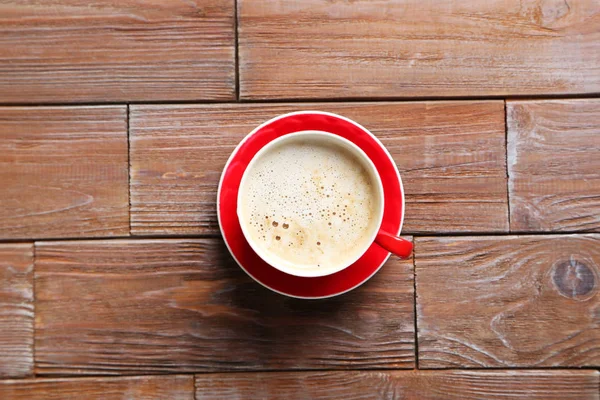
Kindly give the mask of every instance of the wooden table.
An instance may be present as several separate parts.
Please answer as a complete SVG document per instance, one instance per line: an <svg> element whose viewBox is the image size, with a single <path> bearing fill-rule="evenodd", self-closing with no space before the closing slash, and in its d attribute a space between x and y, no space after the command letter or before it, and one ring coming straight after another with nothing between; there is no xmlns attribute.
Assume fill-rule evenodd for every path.
<svg viewBox="0 0 600 400"><path fill-rule="evenodd" d="M185 1L121 0L1 0L0 9L0 231L0 399L142 399L315 398L486 399L507 398L599 399L600 329L600 6L597 0L493 0L429 2L421 0L189 0ZM355 119L376 134L390 151L402 175L407 196L404 232L416 245L412 260L390 259L377 276L356 291L329 300L305 301L281 297L257 285L236 266L220 239L215 212L216 189L221 170L234 147L252 128L275 115L304 108L331 111Z"/></svg>

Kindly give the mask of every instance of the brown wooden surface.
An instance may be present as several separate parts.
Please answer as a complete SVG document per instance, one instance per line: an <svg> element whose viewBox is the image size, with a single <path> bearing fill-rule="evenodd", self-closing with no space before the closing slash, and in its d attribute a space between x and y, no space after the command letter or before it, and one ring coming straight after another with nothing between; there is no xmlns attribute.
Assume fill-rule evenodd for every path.
<svg viewBox="0 0 600 400"><path fill-rule="evenodd" d="M414 368L413 260L401 261L392 258L371 281L349 294L327 300L313 301L285 298L262 287L246 275L234 262L220 239L184 240L132 240L43 242L36 244L36 327L35 348L36 372L40 374L118 374L211 371L217 370L405 368Z"/></svg>
<svg viewBox="0 0 600 400"><path fill-rule="evenodd" d="M338 113L355 120L373 132L389 150L401 173L406 193L406 216L403 233L469 232L508 232L508 210L506 189L504 110L502 101L467 101L461 102L361 103L323 103L275 105L181 105L131 106L130 114L131 160L131 234L218 234L215 205L217 186L224 165L238 142L255 127L273 117L285 112L314 109Z"/></svg>
<svg viewBox="0 0 600 400"><path fill-rule="evenodd" d="M102 107L0 107L0 239L127 235L129 230L127 117L125 105Z"/></svg>
<svg viewBox="0 0 600 400"><path fill-rule="evenodd" d="M600 231L600 99L578 99L573 100L519 101L507 102L508 143L508 164L511 216L511 231Z"/></svg>
<svg viewBox="0 0 600 400"><path fill-rule="evenodd" d="M92 400L96 399L107 400L118 399L127 400L131 399L142 400L162 399L183 400L194 400L194 380L192 375L171 375L167 376L152 376L105 378L53 379L36 379L0 381L0 398L7 400L61 400L78 399Z"/></svg>
<svg viewBox="0 0 600 400"><path fill-rule="evenodd" d="M525 2L516 0L426 2L418 0L397 2L364 0L346 1L303 0L238 0L239 25L240 93L242 98L251 99L330 98L476 96L600 93L600 4L594 0L534 0Z"/></svg>
<svg viewBox="0 0 600 400"><path fill-rule="evenodd" d="M600 262L600 234L578 235L477 237L415 238L418 333L419 368L478 367L600 366L599 290Z"/></svg>
<svg viewBox="0 0 600 400"><path fill-rule="evenodd" d="M432 399L487 400L513 398L517 399L598 400L598 371L545 371L541 370L521 371L393 371L378 372L370 371L276 373L256 373L196 375L196 400L242 399L282 399L286 400L305 399L375 399L434 400Z"/></svg>
<svg viewBox="0 0 600 400"><path fill-rule="evenodd" d="M326 398L473 399L600 399L600 179L600 3L596 0L512 0L427 2L416 0L122 0L0 0L0 205L0 399L145 399ZM316 301L287 298L261 287L236 265L221 239L215 213L217 185L224 165L238 142L258 125L282 113L311 109L337 113L355 120L373 132L389 150L402 175L406 198L403 234L415 235L415 260L401 261L394 257L365 285L339 297Z"/></svg>
<svg viewBox="0 0 600 400"><path fill-rule="evenodd" d="M0 103L33 103L130 101L216 99L225 100L235 98L234 44L234 0L191 0L187 1L115 0L58 0L54 1L8 0L0 3Z"/></svg>
<svg viewBox="0 0 600 400"><path fill-rule="evenodd" d="M33 244L0 244L0 378L7 377L21 377L31 375L33 371L33 346L34 304L33 281Z"/></svg>

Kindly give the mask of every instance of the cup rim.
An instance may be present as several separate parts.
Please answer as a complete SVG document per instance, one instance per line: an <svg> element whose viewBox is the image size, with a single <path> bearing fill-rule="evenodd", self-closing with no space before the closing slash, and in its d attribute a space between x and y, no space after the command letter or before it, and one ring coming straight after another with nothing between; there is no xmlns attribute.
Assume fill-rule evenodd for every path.
<svg viewBox="0 0 600 400"><path fill-rule="evenodd" d="M367 154L357 145L351 141L338 135L329 132L317 130L305 130L286 134L275 139L263 146L252 158L246 167L241 179L237 196L237 205L236 214L239 221L242 232L246 240L252 249L261 259L274 268L287 274L302 277L321 277L331 275L346 269L360 259L373 244L382 224L385 207L385 199L382 180L377 168ZM279 263L258 245L250 236L246 226L242 221L241 208L242 190L248 178L249 172L262 156L269 152L272 148L286 141L292 140L302 136L319 136L326 137L332 142L338 142L336 144L350 149L355 156L359 157L363 167L367 167L370 177L375 180L375 185L377 193L379 199L376 219L373 230L368 239L357 254L346 262L335 267L322 270L304 270L287 266Z"/></svg>

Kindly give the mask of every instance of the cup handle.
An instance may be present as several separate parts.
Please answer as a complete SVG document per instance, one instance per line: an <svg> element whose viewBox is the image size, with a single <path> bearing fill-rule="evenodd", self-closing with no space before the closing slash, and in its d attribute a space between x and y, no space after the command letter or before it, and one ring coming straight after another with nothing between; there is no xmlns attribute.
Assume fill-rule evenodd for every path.
<svg viewBox="0 0 600 400"><path fill-rule="evenodd" d="M413 247L412 242L406 240L382 230L380 230L376 236L375 241L379 246L401 258L407 258L411 255Z"/></svg>

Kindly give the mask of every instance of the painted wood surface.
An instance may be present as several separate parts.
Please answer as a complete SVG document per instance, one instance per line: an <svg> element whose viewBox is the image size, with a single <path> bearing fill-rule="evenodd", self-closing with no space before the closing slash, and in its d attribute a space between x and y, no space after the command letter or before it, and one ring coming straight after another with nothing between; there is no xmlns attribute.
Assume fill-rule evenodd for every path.
<svg viewBox="0 0 600 400"><path fill-rule="evenodd" d="M380 139L390 152L400 171L406 193L405 233L474 232L508 232L508 214L505 159L504 107L502 101L469 101L463 102L365 103L321 103L272 105L165 105L131 106L130 118L131 154L131 226L133 235L219 234L215 207L218 182L225 163L239 141L260 124L280 114L301 110L319 110L337 113L359 122Z"/></svg>
<svg viewBox="0 0 600 400"><path fill-rule="evenodd" d="M0 378L13 377L25 377L33 374L34 299L33 284L33 243L14 244L0 244Z"/></svg>
<svg viewBox="0 0 600 400"><path fill-rule="evenodd" d="M35 352L36 372L40 374L129 374L282 369L286 370L307 369L413 368L415 363L413 260L391 259L372 280L350 293L331 299L310 301L283 297L262 287L246 275L230 257L221 239L157 240L128 240L41 242L36 244L35 284L36 288L36 323Z"/></svg>
<svg viewBox="0 0 600 400"><path fill-rule="evenodd" d="M416 238L416 277L419 368L542 367L600 367L600 349L599 318L600 234L580 235Z"/></svg>
<svg viewBox="0 0 600 400"><path fill-rule="evenodd" d="M127 119L125 106L108 106L104 107L0 107L0 239L113 236L129 234L128 166Z"/></svg>
<svg viewBox="0 0 600 400"><path fill-rule="evenodd" d="M595 0L386 1L380 0L105 0L0 1L0 399L333 399L600 399L600 129L600 3ZM218 180L234 147L256 126L280 114L301 110L322 110L346 116L365 126L385 145L402 175L406 198L403 234L414 235L415 259L401 261L392 257L378 274L360 288L337 298L315 301L286 298L258 285L235 264L220 237L215 208Z"/></svg>
<svg viewBox="0 0 600 400"><path fill-rule="evenodd" d="M77 400L81 399L92 400L127 400L131 399L142 400L157 400L161 399L184 400L194 400L194 378L190 375L170 375L168 376L148 376L111 378L101 377L72 379L58 378L51 379L43 378L20 380L12 380L0 381L0 398L8 400Z"/></svg>
<svg viewBox="0 0 600 400"><path fill-rule="evenodd" d="M316 0L238 0L239 32L240 94L243 99L352 98L497 96L599 93L600 89L600 4L594 0L514 0L425 2L418 0L397 1L377 0L334 1Z"/></svg>
<svg viewBox="0 0 600 400"><path fill-rule="evenodd" d="M231 100L235 98L235 45L234 0L155 1L151 0L105 0L9 1L0 3L0 25L2 29L0 44L0 103L60 103L195 100Z"/></svg>
<svg viewBox="0 0 600 400"><path fill-rule="evenodd" d="M274 373L253 373L196 375L196 400L239 399L283 399L287 400L314 399L334 400L341 399L374 399L432 400L443 399L468 400L490 400L512 398L520 399L567 400L595 400L599 399L598 388L598 372L590 370L574 371L556 370L498 371L369 371Z"/></svg>
<svg viewBox="0 0 600 400"><path fill-rule="evenodd" d="M509 191L511 212L511 230L516 232L553 231L600 231L600 99L577 99L573 100L507 101Z"/></svg>

